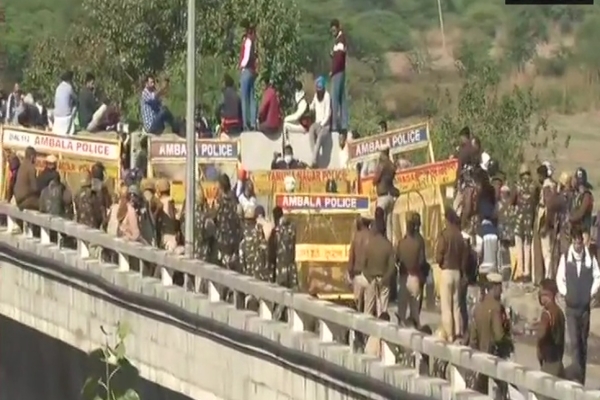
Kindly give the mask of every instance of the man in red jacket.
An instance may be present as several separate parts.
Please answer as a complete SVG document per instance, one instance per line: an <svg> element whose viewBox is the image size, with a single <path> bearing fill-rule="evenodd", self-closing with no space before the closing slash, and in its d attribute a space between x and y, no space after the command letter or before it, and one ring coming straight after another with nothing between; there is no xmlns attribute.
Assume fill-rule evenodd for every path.
<svg viewBox="0 0 600 400"><path fill-rule="evenodd" d="M347 131L348 127L348 108L345 89L346 74L345 76L347 44L345 34L341 29L339 20L333 19L330 24L330 29L334 39L334 44L331 52L332 64L330 73L331 83L331 88L330 92L331 98L331 109L332 113L331 124L331 130L334 132Z"/></svg>
<svg viewBox="0 0 600 400"><path fill-rule="evenodd" d="M243 129L247 131L256 129L256 113L257 109L255 97L255 82L257 74L256 32L255 27L250 21L244 20L242 23L245 33L242 39L242 43L239 66L241 71L240 81Z"/></svg>
<svg viewBox="0 0 600 400"><path fill-rule="evenodd" d="M259 130L265 134L271 135L281 132L282 122L280 106L280 101L276 90L271 82L267 79L266 86L259 112Z"/></svg>

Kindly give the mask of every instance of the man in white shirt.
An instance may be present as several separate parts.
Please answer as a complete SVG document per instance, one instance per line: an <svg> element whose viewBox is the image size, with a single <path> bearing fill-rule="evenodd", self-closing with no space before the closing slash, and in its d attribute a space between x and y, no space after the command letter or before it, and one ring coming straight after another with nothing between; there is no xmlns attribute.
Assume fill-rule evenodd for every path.
<svg viewBox="0 0 600 400"><path fill-rule="evenodd" d="M74 119L77 99L76 98L72 83L73 77L73 71L66 71L61 77L61 82L57 87L55 92L53 113L54 117L53 133L61 135L71 135L75 132Z"/></svg>
<svg viewBox="0 0 600 400"><path fill-rule="evenodd" d="M315 83L316 91L315 95L310 105L310 110L315 112L315 121L311 126L308 133L313 152L312 165L313 167L318 165L318 157L325 137L330 134L331 108L331 101L330 96L325 87L325 79L322 77L317 78Z"/></svg>
<svg viewBox="0 0 600 400"><path fill-rule="evenodd" d="M302 83L296 80L295 87L295 111L291 114L284 117L284 131L286 135L298 133L305 134L310 127L309 107L303 87Z"/></svg>
<svg viewBox="0 0 600 400"><path fill-rule="evenodd" d="M575 376L571 377L583 384L585 381L587 357L587 344L590 327L590 306L593 299L597 294L600 287L600 270L597 259L584 244L583 233L579 230L572 232L572 243L567 252L561 256L558 267L556 281L559 293L564 296L566 305L565 310L568 337L571 344L571 355Z"/></svg>

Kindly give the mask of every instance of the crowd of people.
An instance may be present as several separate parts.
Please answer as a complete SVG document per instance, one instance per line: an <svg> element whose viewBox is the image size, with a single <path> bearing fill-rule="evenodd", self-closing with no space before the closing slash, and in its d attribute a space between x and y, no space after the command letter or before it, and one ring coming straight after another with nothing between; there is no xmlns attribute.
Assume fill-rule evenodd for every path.
<svg viewBox="0 0 600 400"><path fill-rule="evenodd" d="M45 158L43 170L38 173L36 169L37 152L30 146L21 160L15 154L9 158L10 173L6 200L12 202L21 209L34 210L74 220L91 228L103 230L114 236L156 247L177 254L183 254L185 214L185 204L180 213L176 208L170 192L170 184L166 179L152 180L126 176L113 195L114 182L105 176L105 169L101 163L94 164L88 172L82 174L77 191L72 191L57 169L57 158L51 154ZM229 177L223 174L218 179L218 197L213 205L208 204L201 186L197 188L196 208L193 216L195 235L193 245L193 256L254 277L263 281L274 282L291 288L296 286L295 261L295 230L292 222L277 206L272 212L273 220L268 219L265 208L256 204L251 181L242 178L232 187ZM181 277L162 267L149 273L164 279L166 274L177 282L183 282ZM90 252L92 257L112 257L92 245ZM60 237L62 244L69 245L69 238Z"/></svg>
<svg viewBox="0 0 600 400"><path fill-rule="evenodd" d="M461 143L457 149L458 171L455 203L444 211L446 224L435 242L434 259L440 269L437 283L442 323L437 335L444 340L467 344L479 350L507 358L513 350L510 313L502 304L502 288L511 281L538 286L542 314L537 329L538 357L542 371L583 382L585 378L591 305L600 290L600 270L595 246L591 239L595 235L592 215L593 199L586 171L579 167L572 176L564 172L556 183L552 166L546 162L536 168L536 179L526 164L520 167L518 180L513 183L507 181L498 164L482 149L480 141L466 128L460 132ZM420 215L410 212L406 214L406 227L403 238L394 241L389 203L393 205L398 195L393 178L396 169L388 149L384 149L375 168L374 182L377 194L377 207L374 219L360 218L350 251L348 278L352 284L356 304L359 310L378 318L389 319L388 308L391 293L397 290L398 318L400 323L421 327L420 320L424 286L432 277L431 267L425 255L425 241L420 232ZM571 343L572 367L565 370L562 360L565 349L565 335ZM469 288L479 288L473 306L469 306ZM557 304L557 295L565 297L564 313ZM476 380L475 385L481 390L485 380ZM532 258L539 267L533 269Z"/></svg>

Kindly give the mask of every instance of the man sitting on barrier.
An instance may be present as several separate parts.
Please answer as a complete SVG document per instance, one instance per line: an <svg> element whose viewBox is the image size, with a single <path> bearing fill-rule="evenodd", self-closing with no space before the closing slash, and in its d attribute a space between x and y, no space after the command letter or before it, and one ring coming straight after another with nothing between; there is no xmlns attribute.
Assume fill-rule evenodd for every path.
<svg viewBox="0 0 600 400"><path fill-rule="evenodd" d="M223 99L217 110L217 118L220 123L220 132L227 134L237 134L241 133L243 129L242 118L242 106L240 97L235 87L234 79L229 75L225 73L224 78L224 87L222 91Z"/></svg>
<svg viewBox="0 0 600 400"><path fill-rule="evenodd" d="M54 178L57 173L58 175L57 166L57 157L54 155L48 155L45 159L45 165L42 171L38 174L37 181L39 190L41 191L46 188L49 184Z"/></svg>
<svg viewBox="0 0 600 400"><path fill-rule="evenodd" d="M294 155L292 146L288 144L284 148L284 153L282 158L279 158L279 153L275 153L271 166L271 170L296 169L306 169L308 166L303 162L295 158L294 159Z"/></svg>
<svg viewBox="0 0 600 400"><path fill-rule="evenodd" d="M179 127L171 113L162 101L162 96L168 91L170 84L169 79L165 79L163 86L157 89L154 76L148 75L145 81L145 86L141 95L141 115L144 129L146 133L155 134L162 134L165 129L165 123L170 124L174 133L179 133Z"/></svg>
<svg viewBox="0 0 600 400"><path fill-rule="evenodd" d="M290 134L307 133L312 123L312 119L310 115L309 107L303 87L302 83L299 81L295 81L295 111L284 118L284 132L287 141Z"/></svg>

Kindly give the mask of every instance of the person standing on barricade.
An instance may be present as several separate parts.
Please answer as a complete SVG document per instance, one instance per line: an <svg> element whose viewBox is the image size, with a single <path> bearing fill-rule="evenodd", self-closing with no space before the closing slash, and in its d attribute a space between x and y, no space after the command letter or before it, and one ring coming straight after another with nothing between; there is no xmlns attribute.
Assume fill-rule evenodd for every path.
<svg viewBox="0 0 600 400"><path fill-rule="evenodd" d="M560 294L565 297L566 306L565 310L569 339L572 352L571 356L574 369L573 376L569 377L583 384L585 381L588 346L587 346L590 329L590 311L592 299L596 296L600 288L600 269L596 258L585 245L585 241L581 228L575 228L571 230L572 243L567 252L561 256L557 270L556 283Z"/></svg>
<svg viewBox="0 0 600 400"><path fill-rule="evenodd" d="M502 288L502 276L497 273L491 273L485 277L487 292L483 300L476 305L473 312L473 321L470 325L470 329L468 342L469 346L475 349L504 359L508 358L513 351L514 347L511 335L511 325L506 313L505 309L501 302ZM488 394L488 386L489 378L483 374L476 377L474 389L484 394ZM496 381L497 388L493 398L497 400L502 400L506 399L508 387L502 382Z"/></svg>
<svg viewBox="0 0 600 400"><path fill-rule="evenodd" d="M239 216L237 212L237 203L234 195L231 190L231 184L229 178L226 174L220 174L218 181L218 190L215 220L216 230L216 243L219 254L220 261L225 268L238 271L238 251L242 233L241 230L241 224Z"/></svg>
<svg viewBox="0 0 600 400"><path fill-rule="evenodd" d="M406 234L403 239L399 241L396 250L396 256L399 266L398 315L399 322L406 321L407 307L409 312L409 319L416 327L420 327L420 315L422 303L423 292L423 288L430 271L430 267L426 259L425 248L425 243L420 233L420 217L418 213L408 212L406 218Z"/></svg>
<svg viewBox="0 0 600 400"><path fill-rule="evenodd" d="M526 282L531 282L532 246L533 232L535 212L537 202L536 200L537 188L532 180L530 168L527 164L522 164L519 170L520 179L516 186L516 188L512 202L516 207L515 230L515 243L517 255L517 272L520 277L519 281Z"/></svg>
<svg viewBox="0 0 600 400"><path fill-rule="evenodd" d="M55 90L53 114L54 118L53 129L53 133L59 135L73 135L75 131L75 123L74 119L76 110L77 98L73 86L73 71L66 71L61 77L61 81Z"/></svg>
<svg viewBox="0 0 600 400"><path fill-rule="evenodd" d="M202 186L198 185L196 193L196 200L194 214L194 227L195 233L193 246L194 250L194 258L208 262L213 263L217 262L215 247L215 241L216 227L213 219L210 215L206 197ZM182 236L184 236L185 220L187 217L185 214L185 199L182 208L182 212L179 222Z"/></svg>
<svg viewBox="0 0 600 400"><path fill-rule="evenodd" d="M377 317L387 311L389 299L390 287L392 283L392 278L396 271L395 266L396 260L394 248L389 240L385 236L385 231L384 212L379 207L376 211L371 235L360 263L361 274L368 283L368 285L365 290L365 296L364 313Z"/></svg>
<svg viewBox="0 0 600 400"><path fill-rule="evenodd" d="M390 150L389 146L385 146L382 150L380 156L373 180L376 190L377 197L376 206L384 211L385 230L388 239L391 243L393 239L393 210L395 202L400 194L399 190L394 186L395 172L395 166L390 157Z"/></svg>

